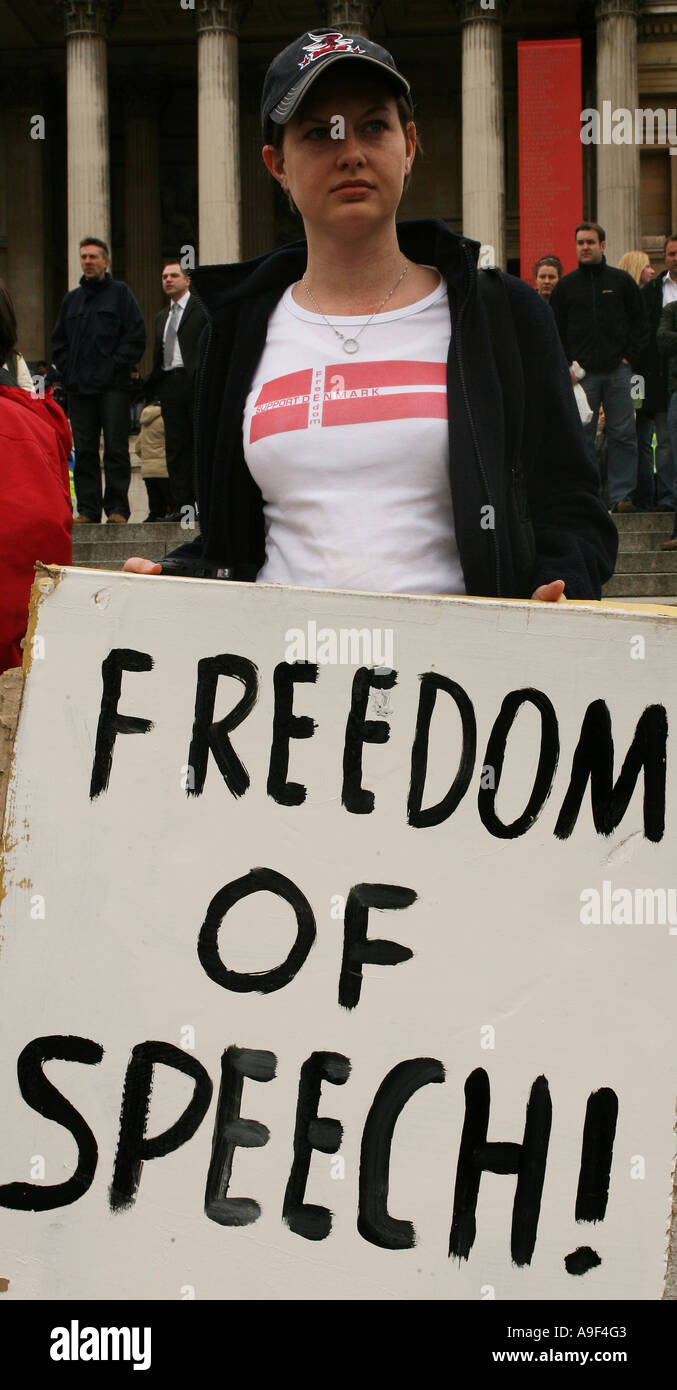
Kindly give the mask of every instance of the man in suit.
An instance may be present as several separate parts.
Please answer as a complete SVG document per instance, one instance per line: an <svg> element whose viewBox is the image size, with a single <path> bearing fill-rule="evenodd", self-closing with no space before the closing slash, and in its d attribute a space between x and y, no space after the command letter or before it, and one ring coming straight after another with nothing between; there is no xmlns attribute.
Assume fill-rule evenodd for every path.
<svg viewBox="0 0 677 1390"><path fill-rule="evenodd" d="M664 255L667 269L644 286L641 292L647 309L650 331L649 343L638 368L645 380L645 396L642 413L653 419L657 438L656 461L656 504L659 511L672 511L674 504L676 475L668 428L668 357L659 353L656 337L664 308L670 303L677 301L677 236L670 235L666 241Z"/></svg>
<svg viewBox="0 0 677 1390"><path fill-rule="evenodd" d="M167 519L176 520L186 519L182 508L195 506L193 434L194 388L200 335L207 321L207 316L199 301L190 291L190 278L178 261L167 260L162 271L162 288L169 298L169 304L156 316L152 372L144 384L147 400L156 394L160 401L165 431L166 459L174 510Z"/></svg>

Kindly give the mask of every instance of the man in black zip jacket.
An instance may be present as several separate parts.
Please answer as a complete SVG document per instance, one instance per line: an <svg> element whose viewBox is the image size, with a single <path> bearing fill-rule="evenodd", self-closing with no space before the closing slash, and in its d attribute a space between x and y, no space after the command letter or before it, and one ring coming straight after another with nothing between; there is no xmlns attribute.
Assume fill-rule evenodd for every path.
<svg viewBox="0 0 677 1390"><path fill-rule="evenodd" d="M594 443L600 406L604 407L608 450L608 499L610 511L635 510L630 498L637 484L638 457L632 379L648 342L648 324L645 305L638 286L629 274L607 264L605 256L606 234L600 224L584 222L576 230L576 246L579 268L565 276L554 288L550 301L568 363L578 363L585 373L581 383L593 413L591 421L584 427L590 456L594 462ZM572 381L578 379L572 370Z"/></svg>
<svg viewBox="0 0 677 1390"><path fill-rule="evenodd" d="M467 594L501 597L531 596L539 587L561 577L569 598L598 598L616 563L617 533L600 500L596 470L587 453L567 367L549 306L524 282L504 275L526 385L522 456L537 550L528 584L520 587L516 578L509 517L514 441L509 411L505 417L500 382L493 355L486 313L478 291L478 244L451 232L442 221L420 220L397 225L401 252L416 262L436 266L447 280L452 326L447 369L450 475L457 541ZM157 564L129 559L124 567L137 571L254 581L266 557L262 496L245 466L241 419L254 372L265 342L269 317L287 286L299 280L306 266L306 242L298 242L246 263L197 268L191 278L210 319L202 337L196 396L196 462L201 535Z"/></svg>
<svg viewBox="0 0 677 1390"><path fill-rule="evenodd" d="M68 292L62 302L52 338L51 356L67 395L67 408L73 434L75 453L74 479L78 508L77 522L100 522L102 507L111 522L125 523L129 516L128 490L131 476L128 443L130 419L131 372L144 353L146 337L144 320L135 296L124 282L113 280L108 272L109 254L107 243L96 237L84 237L79 246L83 273L78 287ZM102 498L99 440L103 430L105 490Z"/></svg>

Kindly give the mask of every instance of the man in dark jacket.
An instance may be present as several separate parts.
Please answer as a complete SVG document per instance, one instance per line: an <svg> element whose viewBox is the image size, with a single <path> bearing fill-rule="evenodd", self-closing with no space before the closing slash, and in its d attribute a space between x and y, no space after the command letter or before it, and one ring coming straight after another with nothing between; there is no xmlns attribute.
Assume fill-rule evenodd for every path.
<svg viewBox="0 0 677 1390"><path fill-rule="evenodd" d="M182 510L185 506L193 507L195 496L193 435L194 398L199 339L207 321L205 312L196 296L191 291L190 277L178 261L167 260L162 271L162 287L171 302L156 316L152 372L144 384L147 400L157 396L160 402L165 432L166 459L174 510L168 519L185 520Z"/></svg>
<svg viewBox="0 0 677 1390"><path fill-rule="evenodd" d="M677 302L677 234L666 239L664 255L667 269L644 286L641 291L647 311L649 330L649 341L639 367L645 383L645 397L641 413L653 420L656 433L656 505L661 510L670 510L674 508L677 460L673 460L673 453L668 432L668 357L659 353L656 337L664 308L671 302Z"/></svg>
<svg viewBox="0 0 677 1390"><path fill-rule="evenodd" d="M79 245L83 273L78 288L68 292L62 302L52 338L52 359L67 394L67 405L75 447L74 479L78 508L76 522L100 522L102 507L111 522L125 523L129 516L128 492L130 479L129 441L131 370L143 355L146 338L144 320L135 296L124 282L113 280L108 272L109 252L106 243L95 237L85 237ZM103 429L105 490L102 498L99 440Z"/></svg>
<svg viewBox="0 0 677 1390"><path fill-rule="evenodd" d="M467 594L514 597L563 578L568 598L600 598L601 586L612 574L617 548L617 533L599 498L595 466L588 457L575 399L553 317L547 305L523 281L504 276L526 385L522 456L537 550L526 586L517 583L509 517L512 463L517 446L515 416L504 405L476 269L479 245L453 233L440 221L402 222L397 228L401 252L414 261L438 267L447 282L452 324L447 373L450 474L456 536ZM298 242L243 264L197 268L192 279L211 321L202 339L196 398L196 456L201 535L159 563L128 561L126 567L145 572L254 580L266 557L262 497L245 464L241 419L254 372L265 342L268 318L287 287L300 279L306 264L306 243Z"/></svg>
<svg viewBox="0 0 677 1390"><path fill-rule="evenodd" d="M608 266L604 253L606 243L605 232L598 224L585 222L576 229L576 246L579 268L565 276L554 289L550 300L568 363L577 363L584 371L582 385L593 413L592 420L584 427L591 459L594 460L594 444L600 405L604 407L608 448L608 498L610 510L635 510L630 497L636 487L638 460L632 378L648 342L648 327L645 306L638 286L627 272ZM572 370L572 382L579 375Z"/></svg>
<svg viewBox="0 0 677 1390"><path fill-rule="evenodd" d="M668 416L668 430L676 476L677 474L677 300L673 300L665 306L662 312L657 335L657 345L659 353L669 368L668 391L669 395ZM671 540L663 543L660 549L677 550L677 510L675 516L675 523Z"/></svg>

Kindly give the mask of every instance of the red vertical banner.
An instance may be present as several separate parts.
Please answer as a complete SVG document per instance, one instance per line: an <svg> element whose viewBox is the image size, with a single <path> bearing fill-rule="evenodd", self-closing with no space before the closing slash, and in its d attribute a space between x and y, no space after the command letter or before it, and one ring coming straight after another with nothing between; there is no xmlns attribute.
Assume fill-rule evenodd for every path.
<svg viewBox="0 0 677 1390"><path fill-rule="evenodd" d="M540 257L550 254L559 256L565 274L577 267L574 232L583 215L581 120L581 40L571 39L518 42L518 53L520 227L521 277L533 286L533 266Z"/></svg>

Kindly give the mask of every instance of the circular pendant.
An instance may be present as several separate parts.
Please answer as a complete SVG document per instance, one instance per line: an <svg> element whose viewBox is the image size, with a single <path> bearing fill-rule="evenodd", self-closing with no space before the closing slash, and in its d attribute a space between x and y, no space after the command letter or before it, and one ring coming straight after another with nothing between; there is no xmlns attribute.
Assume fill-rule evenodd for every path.
<svg viewBox="0 0 677 1390"><path fill-rule="evenodd" d="M343 351L349 354L355 354L359 349L359 343L353 338L349 338L343 340Z"/></svg>

